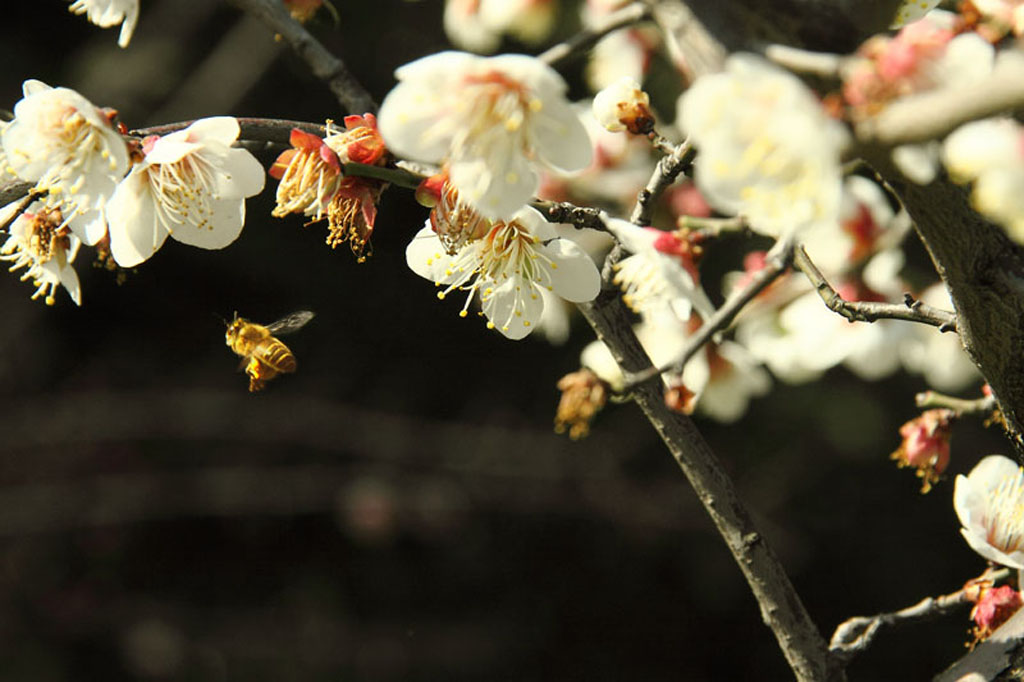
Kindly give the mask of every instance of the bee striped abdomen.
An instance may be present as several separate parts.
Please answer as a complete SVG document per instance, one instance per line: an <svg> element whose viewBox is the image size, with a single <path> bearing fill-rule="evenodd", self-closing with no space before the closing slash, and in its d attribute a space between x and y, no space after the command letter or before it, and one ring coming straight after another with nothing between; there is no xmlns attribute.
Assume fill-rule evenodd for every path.
<svg viewBox="0 0 1024 682"><path fill-rule="evenodd" d="M278 373L290 373L295 371L297 366L296 358L289 348L283 343L275 339L269 343L265 344L258 354L261 361L269 366Z"/></svg>

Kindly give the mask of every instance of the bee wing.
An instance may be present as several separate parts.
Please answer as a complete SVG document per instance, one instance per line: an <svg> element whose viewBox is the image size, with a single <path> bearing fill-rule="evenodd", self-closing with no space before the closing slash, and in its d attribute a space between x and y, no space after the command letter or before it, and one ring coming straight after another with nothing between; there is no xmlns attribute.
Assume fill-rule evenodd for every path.
<svg viewBox="0 0 1024 682"><path fill-rule="evenodd" d="M289 315L266 326L268 332L275 335L279 335L291 333L296 331L307 324L314 316L313 311L299 311Z"/></svg>

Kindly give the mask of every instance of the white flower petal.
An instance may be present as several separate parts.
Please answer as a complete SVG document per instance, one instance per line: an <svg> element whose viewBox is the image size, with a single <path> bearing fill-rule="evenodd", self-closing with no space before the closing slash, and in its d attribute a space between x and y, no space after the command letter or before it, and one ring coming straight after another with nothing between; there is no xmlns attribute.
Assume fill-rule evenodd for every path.
<svg viewBox="0 0 1024 682"><path fill-rule="evenodd" d="M530 334L540 321L543 308L543 301L540 291L533 283L521 278L510 278L482 298L482 311L498 332L512 340L519 340Z"/></svg>
<svg viewBox="0 0 1024 682"><path fill-rule="evenodd" d="M135 168L118 186L106 207L111 253L115 261L122 267L132 267L150 258L163 244L169 233L158 217L155 204L146 177Z"/></svg>
<svg viewBox="0 0 1024 682"><path fill-rule="evenodd" d="M556 239L550 243L539 245L537 249L549 257L553 262L550 269L551 285L555 294L570 302L584 302L591 301L600 293L601 279L592 259L577 245L565 239Z"/></svg>

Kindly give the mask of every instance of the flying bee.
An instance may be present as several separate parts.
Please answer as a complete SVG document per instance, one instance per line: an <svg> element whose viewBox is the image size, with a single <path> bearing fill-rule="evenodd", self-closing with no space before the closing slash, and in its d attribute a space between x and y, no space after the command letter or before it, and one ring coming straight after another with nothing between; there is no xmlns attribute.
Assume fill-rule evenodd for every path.
<svg viewBox="0 0 1024 682"><path fill-rule="evenodd" d="M300 311L291 314L275 322L264 326L239 317L236 312L232 321L228 322L225 336L226 344L233 352L242 357L239 369L243 367L250 380L249 392L261 391L266 382L281 374L295 372L297 365L296 358L290 349L274 335L295 332L315 317L312 311Z"/></svg>

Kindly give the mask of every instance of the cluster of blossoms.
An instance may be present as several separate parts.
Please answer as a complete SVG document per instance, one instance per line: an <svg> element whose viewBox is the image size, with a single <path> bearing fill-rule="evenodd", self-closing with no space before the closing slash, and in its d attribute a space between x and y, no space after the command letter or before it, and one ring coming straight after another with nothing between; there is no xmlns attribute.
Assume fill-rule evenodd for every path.
<svg viewBox="0 0 1024 682"><path fill-rule="evenodd" d="M876 115L894 100L935 89L962 86L988 74L992 70L995 53L991 44L974 32L959 33L964 27L960 18L950 13L936 10L931 12L924 18L908 25L893 37L875 36L862 45L855 56L844 68L842 96L852 120L857 121ZM892 158L906 177L919 184L926 184L934 180L938 158L938 143L900 145L893 150Z"/></svg>
<svg viewBox="0 0 1024 682"><path fill-rule="evenodd" d="M31 279L46 302L52 302L55 285L63 284L77 304L81 300L77 277L69 270L80 243L101 248L121 267L132 267L153 256L169 235L181 242L207 249L220 249L237 239L245 219L244 199L261 191L264 182L263 169L249 152L232 147L240 131L234 118L222 117L199 120L183 130L161 137L154 136L130 144L113 124L114 112L97 108L77 92L32 80L24 82L24 97L14 108L15 119L4 127L1 139L6 172L35 185L31 193L40 199L10 226L10 236L3 248L5 258L14 262L14 268L26 268L26 279Z"/></svg>
<svg viewBox="0 0 1024 682"><path fill-rule="evenodd" d="M470 305L478 298L488 327L513 340L522 339L536 329L545 308L545 290L571 302L585 302L593 299L600 290L600 276L591 258L574 242L560 238L555 228L535 209L524 205L507 220L488 220L459 199L457 190L442 177L426 182L419 196L434 205L426 225L413 238L406 250L407 263L413 271L443 288L437 295L441 299L456 291L468 291L460 316L467 316Z"/></svg>
<svg viewBox="0 0 1024 682"><path fill-rule="evenodd" d="M413 271L443 287L440 299L457 290L469 291L462 313L465 317L472 302L478 299L489 326L511 339L521 339L536 328L545 308L545 291L571 302L591 301L600 289L600 278L592 259L574 242L562 238L540 213L526 205L540 187L540 169L570 171L583 169L591 162L591 143L583 126L563 95L567 87L558 74L534 58L514 54L488 58L448 51L410 63L395 72L399 83L385 98L379 114L381 135L394 153L429 163L443 164L443 174L424 183L417 195L433 208L430 219L407 247L407 261Z"/></svg>
<svg viewBox="0 0 1024 682"><path fill-rule="evenodd" d="M566 84L554 70L537 59L520 55L503 55L487 58L459 52L444 52L420 59L396 70L397 85L385 98L379 114L381 132L389 149L399 156L429 163L447 163L450 180L462 198L487 218L506 219L533 198L539 186L541 168L570 173L585 168L591 161L591 145L585 130L565 98Z"/></svg>
<svg viewBox="0 0 1024 682"><path fill-rule="evenodd" d="M370 249L370 241L376 218L376 206L385 184L374 179L345 175L343 164L384 165L387 150L378 131L375 115L368 113L363 116L345 116L343 130L335 129L331 121L327 122L326 139L295 128L290 135L291 148L280 154L268 173L279 181L276 197L277 203L272 215L279 218L294 212L311 217L313 222L320 221L326 216L328 223L327 243L333 248L347 242L358 261L363 262Z"/></svg>

